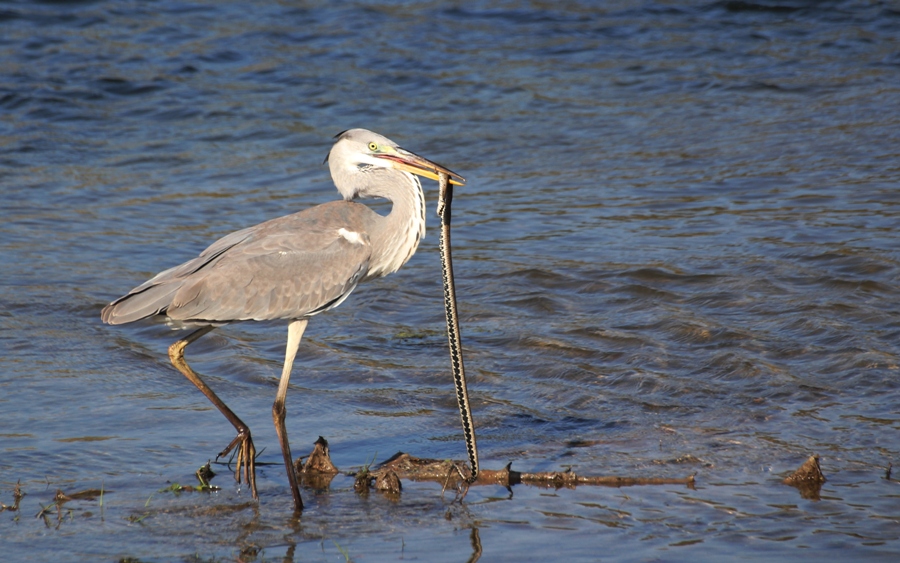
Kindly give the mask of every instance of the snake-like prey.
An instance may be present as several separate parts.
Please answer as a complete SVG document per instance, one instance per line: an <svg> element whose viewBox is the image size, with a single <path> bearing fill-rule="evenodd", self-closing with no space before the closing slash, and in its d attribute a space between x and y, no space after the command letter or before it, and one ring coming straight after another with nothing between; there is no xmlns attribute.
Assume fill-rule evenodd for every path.
<svg viewBox="0 0 900 563"><path fill-rule="evenodd" d="M441 220L440 249L441 263L450 355L458 404L472 474L466 479L470 484L476 480L479 472L478 457L474 423L469 400L465 375L459 326L451 254L450 227L451 217L452 186L446 173L439 172L439 199L437 212Z"/></svg>

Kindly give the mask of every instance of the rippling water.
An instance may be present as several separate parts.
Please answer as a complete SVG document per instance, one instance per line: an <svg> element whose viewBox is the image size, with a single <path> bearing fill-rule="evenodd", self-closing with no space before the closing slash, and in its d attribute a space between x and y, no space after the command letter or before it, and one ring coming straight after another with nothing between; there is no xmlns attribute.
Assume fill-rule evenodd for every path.
<svg viewBox="0 0 900 563"><path fill-rule="evenodd" d="M16 480L26 491L20 512L0 511L3 549L14 561L62 553L70 560L345 560L465 560L482 551L484 560L622 560L867 558L888 560L900 550L900 488L884 474L898 453L900 150L900 11L889 3L788 1L448 2L6 2L0 6L0 501L10 505ZM354 495L349 478L339 477L328 492L305 491L308 508L296 522L269 414L283 355L284 326L236 325L218 330L189 349L193 365L254 430L261 457L259 506L222 471L216 495L156 493L172 481L189 482L195 469L233 437L229 426L168 363L165 350L177 334L153 324L108 328L98 320L102 306L160 270L189 259L219 235L337 197L322 162L334 133L366 126L456 170L469 180L454 201L454 255L470 384L484 465L543 471L572 467L581 474L697 476L695 491L676 486L565 490L477 488L456 505L430 485L409 485L399 501ZM431 184L428 236L414 259L396 275L360 288L343 306L313 321L304 340L288 399L288 423L295 455L305 454L318 434L329 438L336 464L347 470L401 450L422 456L464 458L446 352ZM829 480L814 501L779 481L815 452ZM33 517L56 492L103 487L103 501L73 501L45 522Z"/></svg>

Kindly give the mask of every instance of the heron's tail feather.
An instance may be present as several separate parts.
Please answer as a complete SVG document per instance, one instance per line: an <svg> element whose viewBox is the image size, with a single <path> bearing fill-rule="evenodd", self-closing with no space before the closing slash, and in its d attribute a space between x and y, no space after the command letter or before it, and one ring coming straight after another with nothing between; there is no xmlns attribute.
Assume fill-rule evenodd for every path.
<svg viewBox="0 0 900 563"><path fill-rule="evenodd" d="M181 283L162 283L144 288L140 287L107 305L101 312L101 318L103 322L114 325L123 324L165 313Z"/></svg>

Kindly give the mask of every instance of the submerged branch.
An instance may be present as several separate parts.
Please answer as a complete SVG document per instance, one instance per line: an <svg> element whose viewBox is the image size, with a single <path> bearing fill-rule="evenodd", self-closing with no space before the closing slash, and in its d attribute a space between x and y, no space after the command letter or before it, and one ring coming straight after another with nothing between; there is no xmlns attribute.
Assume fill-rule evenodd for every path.
<svg viewBox="0 0 900 563"><path fill-rule="evenodd" d="M683 484L691 487L695 481L693 475L683 478L666 478L635 476L593 476L579 475L570 469L563 471L541 472L521 472L513 470L510 463L501 470L481 469L475 481L470 485L499 485L507 488L519 484L557 488L573 488L579 485L621 487L626 486ZM471 472L467 465L451 461L420 458L400 452L369 474L376 478L387 472L394 472L399 478L417 481L434 481L449 486L455 486L459 480L467 480Z"/></svg>
<svg viewBox="0 0 900 563"><path fill-rule="evenodd" d="M402 488L401 480L437 482L446 488L465 488L471 473L469 466L464 463L447 460L426 459L399 452L375 469L366 467L355 474L356 480L354 488L359 492L373 489L389 493L398 494ZM521 472L513 470L509 464L501 470L481 469L476 480L468 485L497 485L508 488L520 484L553 488L574 488L578 486L598 486L617 487L651 485L684 485L693 489L694 475L681 478L666 478L639 476L594 476L580 475L571 470L547 472ZM338 471L331 461L326 440L320 437L306 462L299 458L295 464L295 469L305 485L317 488L326 488Z"/></svg>
<svg viewBox="0 0 900 563"><path fill-rule="evenodd" d="M1 502L0 503L0 513L7 510L12 511L18 511L21 499L26 495L21 489L21 484L18 480L14 488L13 497L14 500L13 505L7 505Z"/></svg>
<svg viewBox="0 0 900 563"><path fill-rule="evenodd" d="M783 483L797 488L803 498L814 500L819 500L821 488L826 479L820 467L818 455L812 455L795 471L783 480Z"/></svg>

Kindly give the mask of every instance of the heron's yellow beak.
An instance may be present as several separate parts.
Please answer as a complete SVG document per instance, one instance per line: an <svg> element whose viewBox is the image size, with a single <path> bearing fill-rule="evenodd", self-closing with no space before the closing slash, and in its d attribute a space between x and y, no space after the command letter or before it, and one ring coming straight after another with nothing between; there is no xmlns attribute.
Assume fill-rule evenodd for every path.
<svg viewBox="0 0 900 563"><path fill-rule="evenodd" d="M464 185L466 180L457 174L442 166L401 148L397 148L373 156L391 161L394 168L422 176L439 181L439 173L444 171L449 177L450 183L456 185Z"/></svg>

